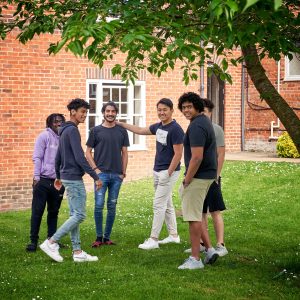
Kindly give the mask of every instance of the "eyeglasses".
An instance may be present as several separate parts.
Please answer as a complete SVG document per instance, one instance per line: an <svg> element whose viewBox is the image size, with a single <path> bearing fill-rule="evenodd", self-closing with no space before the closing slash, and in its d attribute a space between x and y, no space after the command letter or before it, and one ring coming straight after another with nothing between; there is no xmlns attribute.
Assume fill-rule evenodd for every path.
<svg viewBox="0 0 300 300"><path fill-rule="evenodd" d="M53 121L54 124L61 123L63 123L63 120L61 119L57 119Z"/></svg>

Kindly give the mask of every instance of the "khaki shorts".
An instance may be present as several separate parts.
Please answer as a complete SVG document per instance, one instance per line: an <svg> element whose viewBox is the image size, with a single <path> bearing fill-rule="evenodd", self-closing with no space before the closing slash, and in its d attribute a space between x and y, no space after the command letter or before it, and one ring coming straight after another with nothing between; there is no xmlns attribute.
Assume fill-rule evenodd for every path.
<svg viewBox="0 0 300 300"><path fill-rule="evenodd" d="M179 191L182 201L182 205L183 221L202 221L202 216L203 204L208 191L210 186L214 180L212 179L203 179L193 178L190 184L184 189L182 183L179 189Z"/></svg>

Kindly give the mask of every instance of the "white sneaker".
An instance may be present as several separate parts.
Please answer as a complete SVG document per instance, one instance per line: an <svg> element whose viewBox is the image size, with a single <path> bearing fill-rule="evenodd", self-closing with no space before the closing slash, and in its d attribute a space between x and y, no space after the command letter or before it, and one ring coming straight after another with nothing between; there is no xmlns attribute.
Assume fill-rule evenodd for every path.
<svg viewBox="0 0 300 300"><path fill-rule="evenodd" d="M199 261L194 258L195 257L190 256L189 258L185 260L183 264L178 267L178 269L199 269L204 268L204 266L201 260L201 258Z"/></svg>
<svg viewBox="0 0 300 300"><path fill-rule="evenodd" d="M146 240L145 241L144 243L139 245L138 248L145 250L148 250L160 248L159 247L158 241L153 240L155 239L150 238Z"/></svg>
<svg viewBox="0 0 300 300"><path fill-rule="evenodd" d="M222 257L228 254L228 249L227 251L226 247L221 244L217 244L216 248L215 249L219 256Z"/></svg>
<svg viewBox="0 0 300 300"><path fill-rule="evenodd" d="M201 243L200 245L200 251L198 252L203 253L204 253L206 249L205 248ZM184 250L184 253L191 253L191 248Z"/></svg>
<svg viewBox="0 0 300 300"><path fill-rule="evenodd" d="M59 254L59 247L58 243L55 243L51 244L47 238L40 246L40 249L44 252L50 257L57 262L61 262L63 261L63 257Z"/></svg>
<svg viewBox="0 0 300 300"><path fill-rule="evenodd" d="M98 261L98 257L96 256L92 256L88 254L84 251L82 251L78 254L75 254L74 252L73 257L74 262L89 262Z"/></svg>
<svg viewBox="0 0 300 300"><path fill-rule="evenodd" d="M174 243L179 244L180 242L180 237L178 237L180 236L174 237L171 235L168 236L168 237L162 240L158 241L159 244L163 244Z"/></svg>
<svg viewBox="0 0 300 300"><path fill-rule="evenodd" d="M206 251L206 255L204 260L204 264L212 264L218 259L219 255L215 249L214 248L210 248Z"/></svg>

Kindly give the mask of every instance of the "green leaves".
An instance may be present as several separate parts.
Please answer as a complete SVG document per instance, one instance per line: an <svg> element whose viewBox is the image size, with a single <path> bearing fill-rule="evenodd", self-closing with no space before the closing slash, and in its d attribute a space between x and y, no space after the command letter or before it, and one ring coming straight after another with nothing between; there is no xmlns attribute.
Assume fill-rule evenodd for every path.
<svg viewBox="0 0 300 300"><path fill-rule="evenodd" d="M294 42L299 39L299 18L296 13L300 10L299 1L289 0L290 7L284 6L280 0L251 0L241 1L227 0L171 1L171 3L159 0L146 1L134 0L114 0L100 1L94 0L66 1L8 1L16 7L12 17L6 23L0 18L0 38L5 38L7 32L19 27L20 33L18 37L21 43L25 43L40 34L47 32L52 33L58 28L61 33L61 40L54 44L50 44L48 51L55 54L64 49L70 51L76 55L86 57L101 68L107 59L113 59L118 52L124 53L127 57L122 65L117 65L113 70L127 80L134 79L138 71L143 68L158 76L167 71L174 68L178 60L182 62L183 79L186 83L197 78L200 66L205 65L215 55L222 57L220 66L211 68L210 72L216 72L223 80L231 81L231 77L226 75L229 69L229 64L236 66L241 61L226 55L230 50L250 44L259 45L261 59L267 52L270 57L276 59L282 55L288 55L292 52L300 50L295 49ZM0 11L3 15L6 6L2 5Z"/></svg>
<svg viewBox="0 0 300 300"><path fill-rule="evenodd" d="M251 6L252 6L259 1L261 0L247 0L246 3L245 8L244 6L243 12L244 12Z"/></svg>

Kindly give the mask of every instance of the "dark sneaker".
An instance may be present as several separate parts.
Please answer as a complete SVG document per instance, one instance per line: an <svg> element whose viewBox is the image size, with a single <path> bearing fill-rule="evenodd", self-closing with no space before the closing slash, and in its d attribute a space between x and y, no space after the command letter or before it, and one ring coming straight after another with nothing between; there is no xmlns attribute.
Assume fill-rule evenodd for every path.
<svg viewBox="0 0 300 300"><path fill-rule="evenodd" d="M104 244L102 241L96 241L98 240L94 241L92 244L92 247L95 248L99 247Z"/></svg>
<svg viewBox="0 0 300 300"><path fill-rule="evenodd" d="M204 264L211 264L216 263L214 262L218 259L219 255L215 249L214 248L210 248L206 253L205 259L204 260Z"/></svg>
<svg viewBox="0 0 300 300"><path fill-rule="evenodd" d="M115 243L110 240L103 242L104 245L116 245L116 243Z"/></svg>
<svg viewBox="0 0 300 300"><path fill-rule="evenodd" d="M31 252L36 252L37 248L37 243L31 243L26 246L26 251Z"/></svg>

